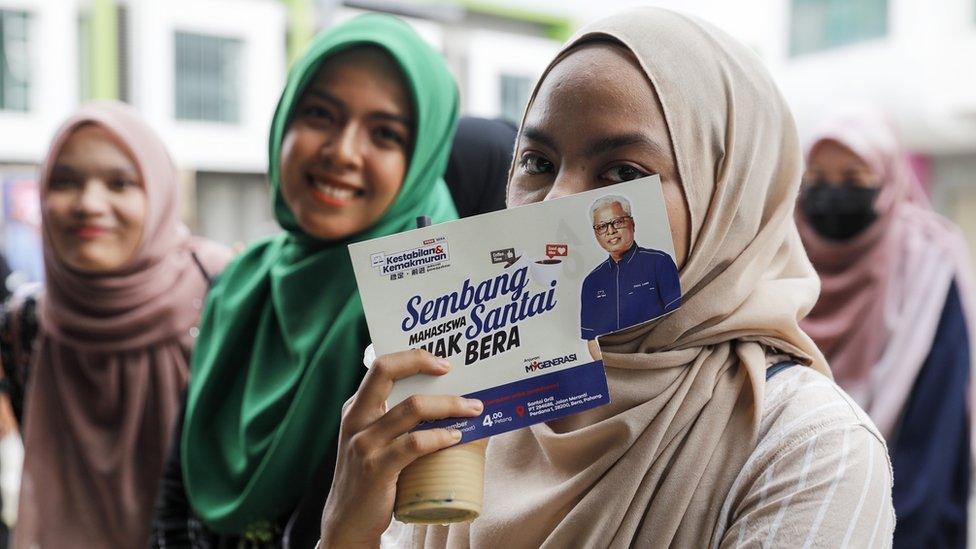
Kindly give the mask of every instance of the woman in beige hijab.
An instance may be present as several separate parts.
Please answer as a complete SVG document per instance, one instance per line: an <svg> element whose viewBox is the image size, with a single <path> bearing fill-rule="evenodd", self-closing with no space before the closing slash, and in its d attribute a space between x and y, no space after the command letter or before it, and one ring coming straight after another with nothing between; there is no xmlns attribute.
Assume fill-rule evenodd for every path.
<svg viewBox="0 0 976 549"><path fill-rule="evenodd" d="M653 324L600 338L613 403L575 416L494 437L487 448L485 511L475 522L444 527L410 527L405 534L411 545L429 547L573 547L890 546L893 526L890 467L884 442L868 418L832 381L823 356L797 325L817 299L818 283L798 237L792 214L801 176L801 152L788 108L757 57L724 33L701 21L660 9L641 9L610 17L581 30L552 63L537 86L520 129L508 191L509 207L554 198L656 173L661 176L684 294L682 308ZM479 414L481 404L457 397L416 397L385 412L383 404L394 380L418 373L441 376L448 368L428 353L409 351L378 358L344 414L335 481L323 514L323 546L375 546L389 525L398 471L418 457L459 442L459 434L448 430L408 431L421 420Z"/></svg>

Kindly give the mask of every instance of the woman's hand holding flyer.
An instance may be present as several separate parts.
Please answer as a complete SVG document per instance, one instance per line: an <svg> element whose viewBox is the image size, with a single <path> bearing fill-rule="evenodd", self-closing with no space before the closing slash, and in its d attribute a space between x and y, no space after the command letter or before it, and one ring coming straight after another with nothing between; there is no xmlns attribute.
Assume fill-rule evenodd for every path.
<svg viewBox="0 0 976 549"><path fill-rule="evenodd" d="M478 400L484 407L455 418L449 413L399 423L399 430L415 428L411 436L454 433L465 443L419 454L397 475L394 514L399 521L435 524L475 520L482 510L486 437L573 414L609 403L610 397L597 341L600 336L655 319L681 306L681 293L660 181L654 177L351 245L350 251L376 355L402 357L405 349L421 349L450 364L450 371L391 378L387 417L410 402L462 397ZM380 375L371 371L368 380Z"/></svg>

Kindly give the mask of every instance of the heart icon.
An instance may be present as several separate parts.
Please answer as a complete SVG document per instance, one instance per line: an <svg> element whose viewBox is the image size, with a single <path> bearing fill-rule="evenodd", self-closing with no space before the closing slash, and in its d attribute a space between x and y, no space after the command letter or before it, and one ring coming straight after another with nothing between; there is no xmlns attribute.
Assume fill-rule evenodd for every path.
<svg viewBox="0 0 976 549"><path fill-rule="evenodd" d="M519 417L520 417L524 416L525 410L524 406L520 405L516 407L516 412Z"/></svg>

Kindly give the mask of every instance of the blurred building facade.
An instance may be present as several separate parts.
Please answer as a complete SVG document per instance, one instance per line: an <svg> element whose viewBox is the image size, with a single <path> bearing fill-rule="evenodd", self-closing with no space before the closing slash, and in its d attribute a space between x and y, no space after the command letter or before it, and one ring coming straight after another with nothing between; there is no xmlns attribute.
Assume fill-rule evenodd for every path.
<svg viewBox="0 0 976 549"><path fill-rule="evenodd" d="M365 11L382 11L401 16L446 57L461 87L463 113L519 120L532 85L572 28L567 19L527 11L461 2L435 4L364 1L337 2L326 0L0 0L0 183L4 188L4 242L8 255L24 256L37 242L36 172L56 127L80 104L91 99L116 98L133 104L166 141L179 168L183 184L184 217L197 233L228 243L242 242L276 231L266 181L268 127L291 60L300 53L317 30ZM39 258L33 258L32 274L39 270Z"/></svg>
<svg viewBox="0 0 976 549"><path fill-rule="evenodd" d="M780 8L789 7L788 16L779 18L788 24L780 33L790 38L778 41L779 47L770 50L769 61L783 90L794 109L802 135L809 133L830 106L871 103L889 114L907 148L915 154L918 170L931 192L935 207L958 223L967 234L971 246L976 252L976 0L940 0L936 2L920 0L794 0L780 3Z"/></svg>
<svg viewBox="0 0 976 549"><path fill-rule="evenodd" d="M82 102L102 98L120 99L133 104L164 139L181 171L185 218L197 227L225 241L255 237L267 217L265 172L267 126L284 77L286 61L287 6L275 1L203 0L131 1L97 0L0 0L0 175L6 187L32 179L57 126ZM18 235L6 235L7 249L17 245ZM12 219L4 218L4 227L10 228Z"/></svg>
<svg viewBox="0 0 976 549"><path fill-rule="evenodd" d="M265 181L267 128L289 64L318 29L368 10L400 15L445 56L459 82L463 113L519 120L533 83L578 21L591 19L644 0L569 1L467 0L0 0L0 172L5 230L16 234L4 240L21 242L39 217L28 199L31 181L57 124L85 99L115 97L134 104L166 140L183 174L186 220L200 233L227 242L244 241L275 230ZM736 0L656 0L652 3L706 18L747 43L765 60L794 111L802 137L835 107L846 104L870 103L888 110L931 189L936 206L960 224L976 244L976 92L976 0ZM541 13L524 9L524 5L543 6Z"/></svg>
<svg viewBox="0 0 976 549"><path fill-rule="evenodd" d="M809 136L830 112L869 105L887 112L907 149L913 153L916 168L932 194L934 206L963 228L976 258L976 0L739 0L730 3L711 0L660 0L654 4L694 14L715 23L753 48L766 63L791 106L802 138Z"/></svg>

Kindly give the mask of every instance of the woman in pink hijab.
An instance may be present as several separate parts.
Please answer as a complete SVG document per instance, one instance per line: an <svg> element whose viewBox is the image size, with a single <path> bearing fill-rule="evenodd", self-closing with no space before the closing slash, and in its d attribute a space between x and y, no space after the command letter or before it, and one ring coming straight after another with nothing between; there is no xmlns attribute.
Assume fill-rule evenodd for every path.
<svg viewBox="0 0 976 549"><path fill-rule="evenodd" d="M230 259L228 249L192 236L180 220L177 171L161 140L131 107L116 102L100 102L82 108L57 131L39 176L46 281L42 292L19 297L4 310L0 347L14 407L22 422L26 454L15 543L19 547L137 547L147 544L151 509L188 373L187 364L209 280Z"/></svg>
<svg viewBox="0 0 976 549"><path fill-rule="evenodd" d="M893 497L897 519L895 547L965 547L970 471L970 437L969 388L972 359L972 290L965 244L957 227L933 212L891 128L880 115L866 113L834 118L811 140L797 217L801 236L822 282L822 294L811 314L800 324L825 353L836 380L869 414L889 443L894 473Z"/></svg>

